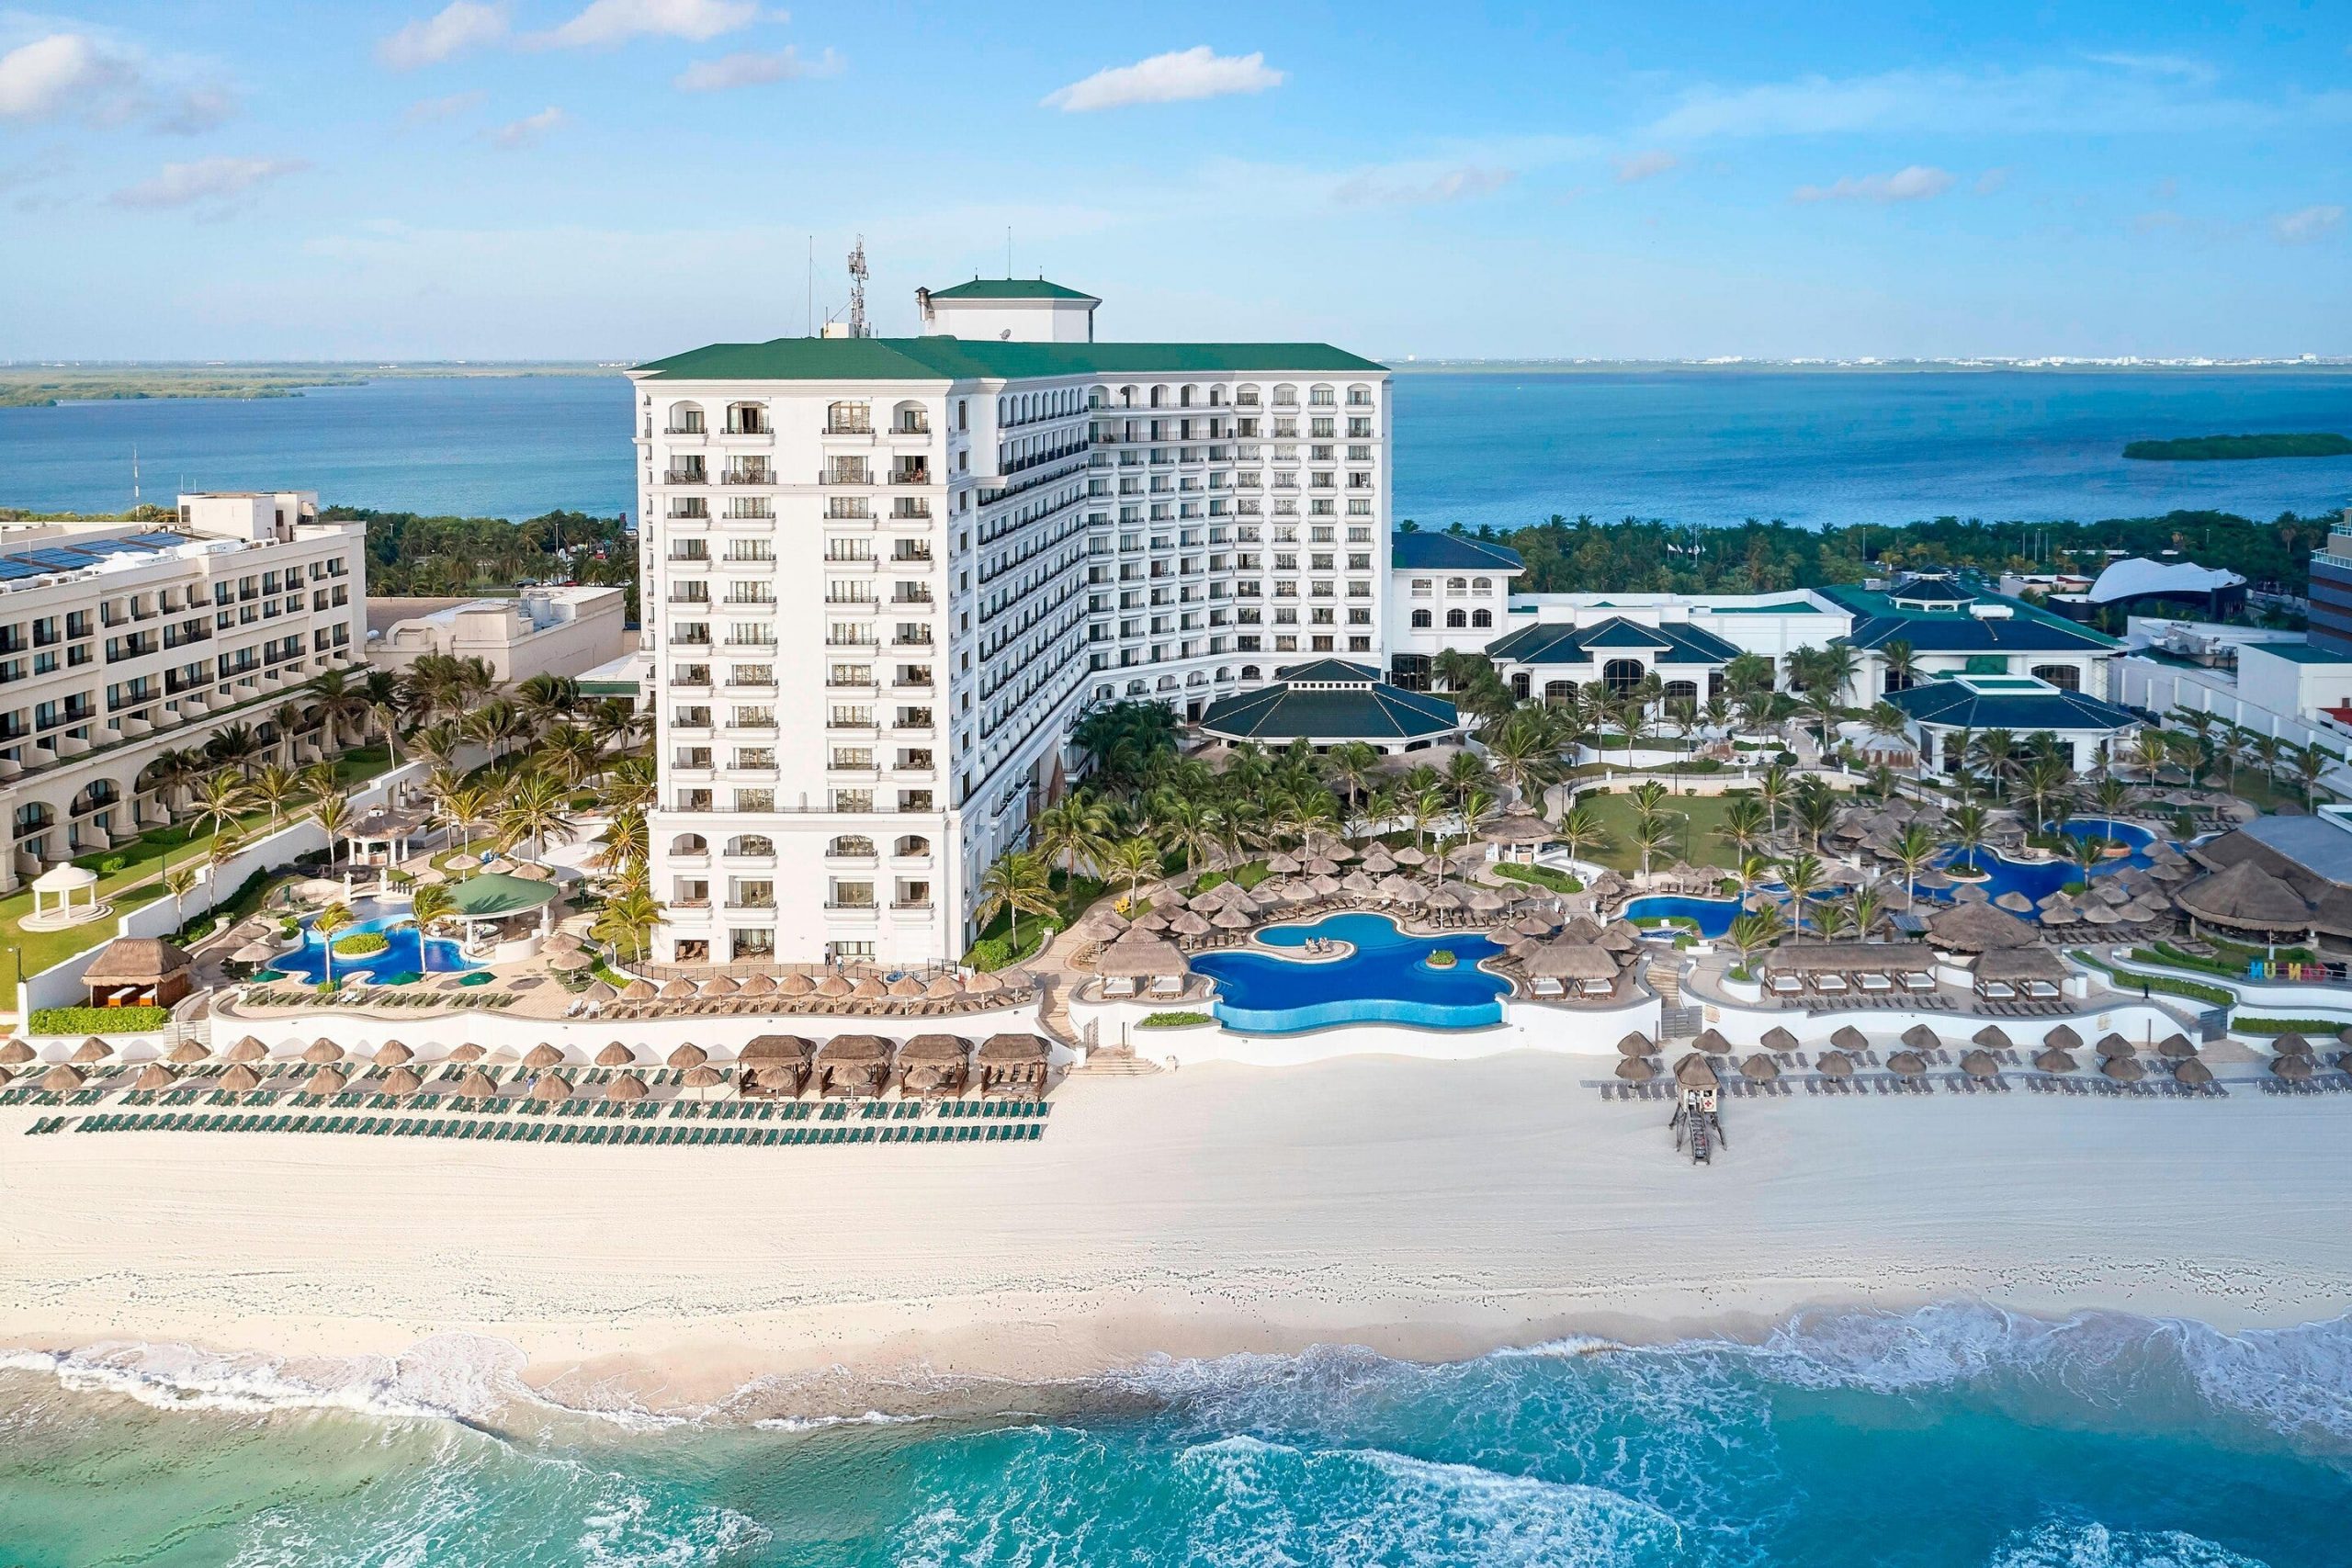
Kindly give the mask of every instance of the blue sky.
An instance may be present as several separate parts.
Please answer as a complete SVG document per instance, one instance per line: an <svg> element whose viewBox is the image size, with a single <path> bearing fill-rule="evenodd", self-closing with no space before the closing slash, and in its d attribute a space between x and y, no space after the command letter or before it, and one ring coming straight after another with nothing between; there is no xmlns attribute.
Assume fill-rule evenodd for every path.
<svg viewBox="0 0 2352 1568"><path fill-rule="evenodd" d="M842 253L864 232L879 331L913 331L912 288L1003 271L1009 225L1014 265L1100 293L1106 337L1325 338L1381 355L2352 355L2352 6L1891 3L1855 7L1610 1L1515 8L1294 0L1276 6L766 5L763 0L413 0L267 5L179 0L0 12L0 357L628 358L804 330L811 235L820 312L843 301Z"/></svg>

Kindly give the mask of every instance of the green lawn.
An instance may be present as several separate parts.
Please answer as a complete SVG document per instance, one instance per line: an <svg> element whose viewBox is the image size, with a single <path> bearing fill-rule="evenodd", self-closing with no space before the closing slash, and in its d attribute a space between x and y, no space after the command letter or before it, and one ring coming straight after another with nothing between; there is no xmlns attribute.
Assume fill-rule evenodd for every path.
<svg viewBox="0 0 2352 1568"><path fill-rule="evenodd" d="M117 856L128 857L128 863L113 871L101 871L97 888L100 898L110 903L117 917L165 896L159 881L165 866L202 865L213 834L188 821L172 829L159 829L120 848L75 857L95 871L102 861ZM116 927L111 918L53 931L24 931L20 919L33 910L33 897L28 888L0 899L0 944L16 949L21 957L23 976L40 972L112 936ZM335 759L338 781L347 790L386 771L390 764L382 746L356 749ZM267 810L257 810L240 818L238 828L248 834L274 830ZM299 814L288 811L275 826L283 827Z"/></svg>
<svg viewBox="0 0 2352 1568"><path fill-rule="evenodd" d="M1653 871L1682 860L1696 864L1732 865L1736 854L1731 845L1719 836L1728 801L1736 795L1675 795L1665 804L1677 832L1673 845L1652 855ZM1592 807L1611 837L1608 847L1587 852L1586 859L1628 874L1640 870L1640 855L1632 847L1631 835L1636 816L1631 795L1621 794L1580 795L1579 802Z"/></svg>

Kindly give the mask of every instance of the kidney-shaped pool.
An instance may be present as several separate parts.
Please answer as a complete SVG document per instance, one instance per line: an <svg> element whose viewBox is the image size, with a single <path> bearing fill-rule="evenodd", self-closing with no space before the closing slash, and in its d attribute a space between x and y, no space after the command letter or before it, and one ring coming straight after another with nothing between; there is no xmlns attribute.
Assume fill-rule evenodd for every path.
<svg viewBox="0 0 2352 1568"><path fill-rule="evenodd" d="M1348 912L1305 924L1272 927L1259 933L1265 946L1302 948L1313 938L1350 943L1354 951L1339 959L1295 960L1256 951L1221 951L1193 955L1191 967L1216 979L1220 996L1214 1011L1227 1028L1256 1033L1285 1033L1350 1023L1389 1021L1426 1028L1473 1028L1501 1023L1508 982L1476 967L1481 961L1499 956L1504 950L1476 931L1429 936L1408 936L1386 916ZM1429 955L1442 949L1454 956L1452 967L1432 967Z"/></svg>

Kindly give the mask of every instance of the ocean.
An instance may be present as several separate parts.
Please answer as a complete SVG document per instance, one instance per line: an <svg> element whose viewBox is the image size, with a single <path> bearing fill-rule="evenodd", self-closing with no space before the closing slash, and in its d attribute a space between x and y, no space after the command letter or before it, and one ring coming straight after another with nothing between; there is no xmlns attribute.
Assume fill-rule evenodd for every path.
<svg viewBox="0 0 2352 1568"><path fill-rule="evenodd" d="M2050 1323L1969 1303L1806 1315L1754 1342L1701 1338L1641 1348L1579 1340L1426 1366L1348 1348L1156 1364L1081 1383L899 1388L901 1412L826 1422L793 1418L794 1389L758 1387L699 1421L583 1414L529 1396L496 1348L470 1339L433 1340L400 1362L303 1380L269 1366L119 1351L107 1358L0 1357L0 1562L22 1565L320 1565L730 1564L1471 1568L1505 1564L1608 1568L2334 1568L2352 1559L2352 1320L2230 1337L2193 1323L2095 1314Z"/></svg>
<svg viewBox="0 0 2352 1568"><path fill-rule="evenodd" d="M1629 514L1700 525L1772 518L1807 525L1889 525L1947 514L1998 521L2086 521L2210 507L2265 519L2289 510L2312 514L2352 504L2352 457L2210 463L2126 462L2119 454L2132 438L2298 431L2352 432L2352 371L1807 371L1727 368L1704 370L1403 371L1395 378L1395 515L1423 524L1520 526L1555 513L1612 521ZM330 503L521 518L561 507L607 514L635 509L627 383L617 376L395 378L272 400L124 401L0 411L0 506L104 512L130 503L134 448L146 499L167 498L179 489L314 488Z"/></svg>

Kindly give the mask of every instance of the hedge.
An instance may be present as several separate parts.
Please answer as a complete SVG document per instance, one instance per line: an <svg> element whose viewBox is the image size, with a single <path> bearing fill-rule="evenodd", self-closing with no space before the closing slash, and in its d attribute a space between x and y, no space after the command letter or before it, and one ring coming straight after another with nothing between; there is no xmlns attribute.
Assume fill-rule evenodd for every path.
<svg viewBox="0 0 2352 1568"><path fill-rule="evenodd" d="M164 1029L169 1018L168 1010L160 1006L108 1007L74 1006L32 1010L28 1032L43 1035L148 1032Z"/></svg>
<svg viewBox="0 0 2352 1568"><path fill-rule="evenodd" d="M1488 867L1495 874L1507 879L1526 883L1563 894L1576 894L1584 891L1584 886L1579 879L1549 867L1498 862Z"/></svg>
<svg viewBox="0 0 2352 1568"><path fill-rule="evenodd" d="M1188 1027L1210 1023L1213 1020L1209 1014L1197 1011L1180 1010L1157 1012L1148 1015L1137 1021L1136 1028L1148 1029Z"/></svg>
<svg viewBox="0 0 2352 1568"><path fill-rule="evenodd" d="M2237 999L2233 994L2217 987L2171 976L2146 975L2120 968L2095 958L2085 952L2077 950L2071 954L2078 962L2107 974L2111 977L2126 984L2143 984L2154 992L2183 997L2201 1001L2211 1007L2229 1008L2234 1006Z"/></svg>
<svg viewBox="0 0 2352 1568"><path fill-rule="evenodd" d="M336 939L333 944L333 951L336 956L352 957L363 957L384 952L390 946L390 939L380 931L360 931Z"/></svg>
<svg viewBox="0 0 2352 1568"><path fill-rule="evenodd" d="M2291 1032L2333 1037L2346 1027L2341 1021L2324 1020L2259 1018L2237 1018L2231 1022L2233 1032L2273 1035Z"/></svg>

